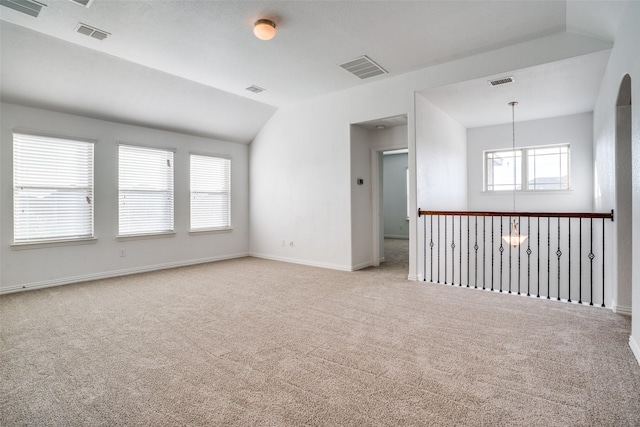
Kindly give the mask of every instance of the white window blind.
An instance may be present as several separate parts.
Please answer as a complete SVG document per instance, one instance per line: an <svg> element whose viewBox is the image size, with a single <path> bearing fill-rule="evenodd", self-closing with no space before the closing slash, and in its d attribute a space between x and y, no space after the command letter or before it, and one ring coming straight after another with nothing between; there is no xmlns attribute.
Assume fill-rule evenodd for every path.
<svg viewBox="0 0 640 427"><path fill-rule="evenodd" d="M231 227L231 160L227 158L191 154L190 159L190 189L191 201L190 205L191 217L191 230L226 229Z"/></svg>
<svg viewBox="0 0 640 427"><path fill-rule="evenodd" d="M126 145L119 145L119 236L126 236L172 232L174 228L174 168L173 161L174 153L168 150Z"/></svg>
<svg viewBox="0 0 640 427"><path fill-rule="evenodd" d="M13 149L14 161L14 244L37 243L92 238L94 234L93 219L93 176L94 144L90 142L60 138L14 133Z"/></svg>

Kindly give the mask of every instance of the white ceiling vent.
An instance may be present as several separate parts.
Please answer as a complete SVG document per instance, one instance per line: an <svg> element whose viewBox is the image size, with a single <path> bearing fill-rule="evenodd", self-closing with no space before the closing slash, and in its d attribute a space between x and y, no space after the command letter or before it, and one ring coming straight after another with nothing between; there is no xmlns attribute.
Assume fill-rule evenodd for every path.
<svg viewBox="0 0 640 427"><path fill-rule="evenodd" d="M361 79L364 79L379 75L389 73L380 66L365 55L350 61L338 65Z"/></svg>
<svg viewBox="0 0 640 427"><path fill-rule="evenodd" d="M513 77L505 77L503 78L498 79L490 81L489 80L490 85L494 87L497 86L505 84L512 83L515 81Z"/></svg>
<svg viewBox="0 0 640 427"><path fill-rule="evenodd" d="M87 8L90 7L93 2L93 0L69 0L74 3L82 6Z"/></svg>
<svg viewBox="0 0 640 427"><path fill-rule="evenodd" d="M108 37L110 33L87 25L85 24L79 23L75 29L75 31L79 33L99 40L103 40Z"/></svg>
<svg viewBox="0 0 640 427"><path fill-rule="evenodd" d="M265 91L265 89L255 85L253 85L246 88L246 90L247 90L254 93L259 93L263 91Z"/></svg>
<svg viewBox="0 0 640 427"><path fill-rule="evenodd" d="M0 0L0 5L5 6L9 8L17 11L34 17L38 17L42 8L47 5L31 0Z"/></svg>

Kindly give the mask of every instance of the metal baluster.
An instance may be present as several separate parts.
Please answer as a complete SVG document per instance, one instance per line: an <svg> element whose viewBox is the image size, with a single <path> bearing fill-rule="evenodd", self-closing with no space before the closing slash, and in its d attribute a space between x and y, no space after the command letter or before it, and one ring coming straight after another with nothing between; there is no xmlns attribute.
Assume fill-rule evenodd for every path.
<svg viewBox="0 0 640 427"><path fill-rule="evenodd" d="M485 289L486 279L486 217L483 216L483 237L482 241L483 245L483 282L482 289Z"/></svg>
<svg viewBox="0 0 640 427"><path fill-rule="evenodd" d="M459 286L462 286L462 234L462 216L459 216L459 275L460 279L459 282Z"/></svg>
<svg viewBox="0 0 640 427"><path fill-rule="evenodd" d="M451 244L452 258L451 263L452 261L452 274L451 285L455 285L455 246L456 248L455 241L455 216L452 216L452 240Z"/></svg>
<svg viewBox="0 0 640 427"><path fill-rule="evenodd" d="M426 245L427 247L426 238L427 234L426 227L426 216L427 215L423 216L423 281L426 281ZM420 216L420 212L419 210L419 214Z"/></svg>
<svg viewBox="0 0 640 427"><path fill-rule="evenodd" d="M503 218L501 215L500 220L500 245L499 249L500 255L500 292L502 292L503 276L503 254L504 250L503 241L501 236L503 235Z"/></svg>
<svg viewBox="0 0 640 427"><path fill-rule="evenodd" d="M538 217L537 220L537 251L538 255L537 268L537 298L541 297L540 296L540 261L541 261L540 257L541 253L540 248L540 217Z"/></svg>
<svg viewBox="0 0 640 427"><path fill-rule="evenodd" d="M518 295L520 295L521 277L521 246L519 243L518 248ZM520 228L521 224L521 217L518 217L518 225ZM520 234L521 233L521 229L519 229Z"/></svg>
<svg viewBox="0 0 640 427"><path fill-rule="evenodd" d="M579 304L582 304L582 218L580 218L579 221L579 300Z"/></svg>
<svg viewBox="0 0 640 427"><path fill-rule="evenodd" d="M571 235L572 237L571 230L571 218L568 218L568 302L572 302L571 297Z"/></svg>
<svg viewBox="0 0 640 427"><path fill-rule="evenodd" d="M437 283L440 283L440 231L440 215L438 215L437 218L437 226L438 230L437 237Z"/></svg>
<svg viewBox="0 0 640 427"><path fill-rule="evenodd" d="M509 276L508 287L508 291L509 295L511 293L512 273L512 245L509 245ZM509 220L509 226L511 226L512 217L510 215ZM511 229L509 232L510 236L511 234Z"/></svg>
<svg viewBox="0 0 640 427"><path fill-rule="evenodd" d="M494 289L494 249L493 251L494 245L494 218L492 215L491 220L491 291L495 290Z"/></svg>
<svg viewBox="0 0 640 427"><path fill-rule="evenodd" d="M548 246L547 257L547 299L550 299L550 217L548 217L547 231L548 239L547 238L548 243L547 248Z"/></svg>
<svg viewBox="0 0 640 427"><path fill-rule="evenodd" d="M603 226L602 231L602 283L602 302L601 307L605 307L605 220L603 217L602 222Z"/></svg>
<svg viewBox="0 0 640 427"><path fill-rule="evenodd" d="M561 240L560 231L560 217L557 218L558 228L558 247L556 253L558 259L557 270L558 281L557 290L557 300L560 301L560 288L561 274L560 270L561 270L560 262L562 254L560 247L560 238Z"/></svg>
<svg viewBox="0 0 640 427"><path fill-rule="evenodd" d="M445 214L444 219L444 270L444 284L447 284L447 247L446 249L447 243L447 217Z"/></svg>
<svg viewBox="0 0 640 427"><path fill-rule="evenodd" d="M477 242L477 234L478 228L477 215L475 218L475 227L474 231L475 237L474 247L475 255L475 269L474 286L477 290L478 278L478 250L479 248Z"/></svg>
<svg viewBox="0 0 640 427"><path fill-rule="evenodd" d="M593 218L591 218L590 221L590 252L588 256L590 260L590 301L589 305L593 306L593 258L594 260L595 256L593 253Z"/></svg>
<svg viewBox="0 0 640 427"><path fill-rule="evenodd" d="M527 279L528 277L527 284L527 296L530 296L530 259L532 251L531 252L530 244L531 240L530 225L530 217L527 218L528 222L528 230L527 235L529 236L527 246L528 244L527 252L526 250L527 256Z"/></svg>
<svg viewBox="0 0 640 427"><path fill-rule="evenodd" d="M433 215L431 215L430 218L430 280L433 284L433 249L434 245L433 238Z"/></svg>
<svg viewBox="0 0 640 427"><path fill-rule="evenodd" d="M471 217L467 216L467 287L469 287L470 283L470 249L469 247L470 243L470 218Z"/></svg>

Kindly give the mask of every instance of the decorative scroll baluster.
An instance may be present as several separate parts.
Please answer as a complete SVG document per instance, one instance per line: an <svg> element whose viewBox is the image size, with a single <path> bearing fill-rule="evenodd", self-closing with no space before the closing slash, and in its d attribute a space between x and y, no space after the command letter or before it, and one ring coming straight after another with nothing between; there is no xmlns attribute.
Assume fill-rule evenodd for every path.
<svg viewBox="0 0 640 427"><path fill-rule="evenodd" d="M451 251L452 255L451 258L452 266L452 272L451 285L455 285L455 246L456 248L455 241L455 216L451 217L452 226L451 239L452 237L451 246Z"/></svg>
<svg viewBox="0 0 640 427"><path fill-rule="evenodd" d="M558 259L557 268L557 276L558 280L557 291L557 299L559 302L561 298L560 294L561 268L561 264L560 259L562 255L562 253L560 247L560 218L557 219L558 225L558 229L557 227L558 235L558 247L556 253Z"/></svg>
<svg viewBox="0 0 640 427"><path fill-rule="evenodd" d="M499 248L500 256L500 292L502 292L503 276L503 254L504 250L503 241L501 237L500 238L500 244ZM500 218L500 236L504 235L503 234L503 221L501 216Z"/></svg>
<svg viewBox="0 0 640 427"><path fill-rule="evenodd" d="M594 260L595 256L593 253L593 219L591 219L590 222L590 252L588 256L590 260L590 303L589 305L593 306L593 258Z"/></svg>
<svg viewBox="0 0 640 427"><path fill-rule="evenodd" d="M431 218L430 223L430 281L433 282L433 249L434 245L433 238L433 214L429 217Z"/></svg>
<svg viewBox="0 0 640 427"><path fill-rule="evenodd" d="M462 278L462 216L460 216L459 219L459 275L460 279L459 282L459 286L462 286L463 279Z"/></svg>
<svg viewBox="0 0 640 427"><path fill-rule="evenodd" d="M494 249L493 251L494 245L494 218L492 215L491 220L491 291L495 290L494 289Z"/></svg>
<svg viewBox="0 0 640 427"><path fill-rule="evenodd" d="M531 250L530 244L531 240L530 223L530 218L527 218L528 223L527 225L528 229L527 230L527 234L529 237L527 240L527 245L528 245L526 253L527 253L527 296L530 296L530 269L531 265L530 264L532 251Z"/></svg>

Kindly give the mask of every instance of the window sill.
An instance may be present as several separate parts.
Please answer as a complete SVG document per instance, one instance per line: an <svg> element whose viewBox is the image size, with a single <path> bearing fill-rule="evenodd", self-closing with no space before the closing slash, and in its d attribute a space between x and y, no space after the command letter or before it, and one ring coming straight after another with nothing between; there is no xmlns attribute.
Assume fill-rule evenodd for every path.
<svg viewBox="0 0 640 427"><path fill-rule="evenodd" d="M115 240L119 241L140 240L145 239L168 238L173 237L177 234L173 232L168 232L148 234L142 234L130 235L118 236Z"/></svg>
<svg viewBox="0 0 640 427"><path fill-rule="evenodd" d="M195 235L214 234L225 233L229 233L233 231L233 228L211 228L213 229L209 229L191 230L189 231L189 235Z"/></svg>
<svg viewBox="0 0 640 427"><path fill-rule="evenodd" d="M561 194L569 194L573 193L573 189L568 189L566 190L519 190L514 193L517 195L538 195ZM489 191L483 190L485 191L481 191L481 194L486 195L500 195L512 197L514 192L512 190L496 191Z"/></svg>
<svg viewBox="0 0 640 427"><path fill-rule="evenodd" d="M11 250L22 250L37 249L53 247L72 246L79 245L94 244L97 242L97 238L82 238L84 239L64 240L44 241L40 242L24 243L20 243L11 245Z"/></svg>

